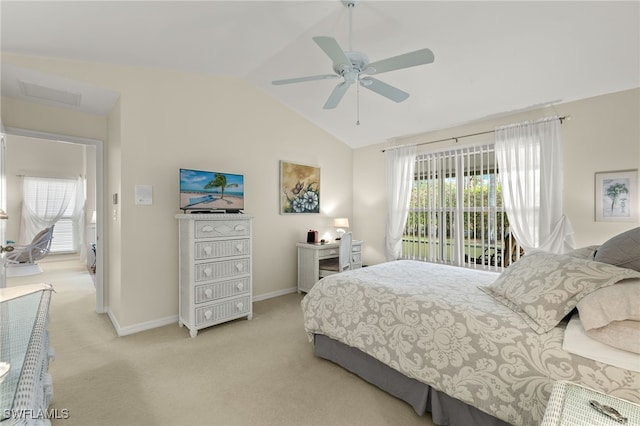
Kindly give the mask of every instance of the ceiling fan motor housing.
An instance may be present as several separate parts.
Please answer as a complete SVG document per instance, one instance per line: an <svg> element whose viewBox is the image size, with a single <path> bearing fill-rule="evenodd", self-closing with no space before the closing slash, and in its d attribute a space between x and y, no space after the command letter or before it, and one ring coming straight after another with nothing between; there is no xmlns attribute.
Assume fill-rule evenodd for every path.
<svg viewBox="0 0 640 426"><path fill-rule="evenodd" d="M355 51L345 51L346 56L350 60L351 64L337 63L333 63L333 70L339 75L343 76L350 84L356 81L360 73L365 70L369 60L367 56L364 53Z"/></svg>

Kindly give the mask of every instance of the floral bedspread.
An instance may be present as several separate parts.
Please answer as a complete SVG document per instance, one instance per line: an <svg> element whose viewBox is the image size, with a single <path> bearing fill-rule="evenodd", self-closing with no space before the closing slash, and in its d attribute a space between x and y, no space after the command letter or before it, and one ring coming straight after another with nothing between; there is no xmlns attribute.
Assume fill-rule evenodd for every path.
<svg viewBox="0 0 640 426"><path fill-rule="evenodd" d="M498 273L413 261L402 260L377 265L326 277L315 285L302 301L305 328L311 341L314 334L323 334L362 351L406 375L514 425L533 425L541 423L554 380L567 380L635 402L640 404L640 374L571 354L562 350L564 323L545 334L538 334L508 308L480 290L477 285L490 285L497 277Z"/></svg>

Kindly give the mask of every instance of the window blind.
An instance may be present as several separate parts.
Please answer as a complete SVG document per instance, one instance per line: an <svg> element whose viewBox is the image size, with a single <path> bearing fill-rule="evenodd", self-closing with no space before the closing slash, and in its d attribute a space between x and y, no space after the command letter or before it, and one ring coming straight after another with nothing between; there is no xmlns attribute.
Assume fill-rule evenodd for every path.
<svg viewBox="0 0 640 426"><path fill-rule="evenodd" d="M404 232L402 258L494 270L500 270L510 262L509 242L513 240L508 233L508 221L503 206L494 149L493 145L481 145L423 154L416 158L415 176L409 214Z"/></svg>

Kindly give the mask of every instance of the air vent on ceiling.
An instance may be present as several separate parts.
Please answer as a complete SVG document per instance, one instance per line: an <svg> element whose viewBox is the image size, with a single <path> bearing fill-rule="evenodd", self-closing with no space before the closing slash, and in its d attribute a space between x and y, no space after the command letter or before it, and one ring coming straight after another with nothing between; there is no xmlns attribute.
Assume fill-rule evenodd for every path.
<svg viewBox="0 0 640 426"><path fill-rule="evenodd" d="M33 83L23 81L19 81L19 84L22 95L29 98L36 98L36 99L59 103L71 106L79 106L81 102L81 94L77 93L69 92L48 87L43 86Z"/></svg>

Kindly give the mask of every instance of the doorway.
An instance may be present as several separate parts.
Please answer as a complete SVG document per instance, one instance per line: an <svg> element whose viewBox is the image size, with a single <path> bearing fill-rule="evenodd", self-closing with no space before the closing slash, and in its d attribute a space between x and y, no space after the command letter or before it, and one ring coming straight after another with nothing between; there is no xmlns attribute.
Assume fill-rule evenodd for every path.
<svg viewBox="0 0 640 426"><path fill-rule="evenodd" d="M104 261L103 218L103 193L104 173L103 166L104 150L103 141L93 139L81 138L65 135L48 133L16 128L5 128L6 142L10 143L12 137L24 137L34 139L43 142L55 142L75 145L85 147L85 149L95 149L94 164L89 165L94 168L95 178L95 191L94 189L96 219L95 224L95 263L96 313L104 313L106 309L104 302L104 286L103 282L104 274ZM94 256L93 250L89 250L87 254L88 258Z"/></svg>

